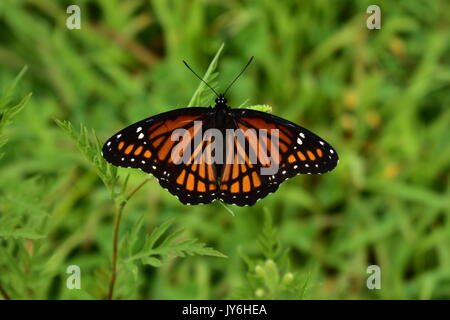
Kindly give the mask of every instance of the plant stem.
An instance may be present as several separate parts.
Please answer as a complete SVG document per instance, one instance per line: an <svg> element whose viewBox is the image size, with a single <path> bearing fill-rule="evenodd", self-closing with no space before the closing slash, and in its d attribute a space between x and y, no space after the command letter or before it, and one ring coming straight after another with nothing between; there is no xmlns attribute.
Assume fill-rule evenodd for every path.
<svg viewBox="0 0 450 320"><path fill-rule="evenodd" d="M117 271L118 249L119 230L124 208L125 206L134 194L150 180L150 178L146 178L117 206L113 237L112 265L111 279L110 279L108 292L107 299L112 300L114 291L115 281L116 283Z"/></svg>
<svg viewBox="0 0 450 320"><path fill-rule="evenodd" d="M0 291L1 297L2 295L4 299L7 300L11 300L11 297L9 295L1 285L0 287Z"/></svg>

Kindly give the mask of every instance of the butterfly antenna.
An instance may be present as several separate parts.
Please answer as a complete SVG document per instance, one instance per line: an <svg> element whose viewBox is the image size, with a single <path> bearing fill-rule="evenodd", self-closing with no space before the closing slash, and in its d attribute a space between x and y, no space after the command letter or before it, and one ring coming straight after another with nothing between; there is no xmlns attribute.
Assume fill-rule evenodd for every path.
<svg viewBox="0 0 450 320"><path fill-rule="evenodd" d="M215 93L218 98L219 96L219 94L204 80L188 65L186 61L183 60L183 62L188 69L199 79L209 88Z"/></svg>
<svg viewBox="0 0 450 320"><path fill-rule="evenodd" d="M230 88L236 81L244 72L248 66L249 66L252 61L254 57L253 55L249 60L245 66L242 70L236 77L228 86L225 91L224 94L225 95Z"/></svg>

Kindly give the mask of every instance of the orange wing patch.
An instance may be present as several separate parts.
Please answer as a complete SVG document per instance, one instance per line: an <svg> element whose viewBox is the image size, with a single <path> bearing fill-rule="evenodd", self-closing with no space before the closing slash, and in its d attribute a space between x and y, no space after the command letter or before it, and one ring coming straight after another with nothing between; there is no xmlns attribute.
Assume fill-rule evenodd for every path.
<svg viewBox="0 0 450 320"><path fill-rule="evenodd" d="M261 181L258 175L254 170L252 173L253 186L254 185L255 187L259 187L261 185Z"/></svg>
<svg viewBox="0 0 450 320"><path fill-rule="evenodd" d="M190 191L194 190L195 184L195 179L193 174L189 174L186 182L186 188L189 192Z"/></svg>
<svg viewBox="0 0 450 320"><path fill-rule="evenodd" d="M200 192L206 192L206 187L205 183L204 183L200 181L198 182L197 191Z"/></svg>
<svg viewBox="0 0 450 320"><path fill-rule="evenodd" d="M149 150L146 150L144 153L144 157L146 158L150 158L152 154Z"/></svg>
<svg viewBox="0 0 450 320"><path fill-rule="evenodd" d="M302 152L298 151L297 154L300 160L302 161L306 161L306 157L305 156Z"/></svg>
<svg viewBox="0 0 450 320"><path fill-rule="evenodd" d="M134 155L138 156L142 151L143 150L143 146L139 146L134 152Z"/></svg>
<svg viewBox="0 0 450 320"><path fill-rule="evenodd" d="M251 186L250 179L248 175L244 176L242 183L243 187L243 192L249 192L251 190Z"/></svg>
<svg viewBox="0 0 450 320"><path fill-rule="evenodd" d="M192 155L190 155L188 163L183 164L185 169L183 169L176 180L177 183L185 187L187 191L194 191L200 193L205 193L208 191L213 191L217 189L216 180L216 176L211 154L210 142L202 141L199 145L195 146L195 149Z"/></svg>
<svg viewBox="0 0 450 320"><path fill-rule="evenodd" d="M240 188L239 187L239 182L236 182L232 184L230 190L233 193L238 193Z"/></svg>
<svg viewBox="0 0 450 320"><path fill-rule="evenodd" d="M178 177L176 181L178 184L183 185L184 183L185 176L186 174L186 170L183 169L183 171L181 173Z"/></svg>
<svg viewBox="0 0 450 320"><path fill-rule="evenodd" d="M321 149L319 148L317 148L316 151L317 155L321 158L323 155L323 153Z"/></svg>
<svg viewBox="0 0 450 320"><path fill-rule="evenodd" d="M130 154L134 147L134 144L129 145L127 148L126 148L124 152L126 153L124 154L128 154L126 155Z"/></svg>
<svg viewBox="0 0 450 320"><path fill-rule="evenodd" d="M310 160L314 161L315 159L316 161L316 158L314 154L309 150L307 150L307 154Z"/></svg>

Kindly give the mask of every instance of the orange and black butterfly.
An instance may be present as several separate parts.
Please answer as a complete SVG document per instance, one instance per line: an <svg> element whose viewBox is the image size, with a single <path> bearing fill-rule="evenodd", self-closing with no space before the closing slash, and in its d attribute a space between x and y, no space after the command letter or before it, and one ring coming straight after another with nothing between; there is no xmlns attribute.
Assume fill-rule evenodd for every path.
<svg viewBox="0 0 450 320"><path fill-rule="evenodd" d="M214 107L195 107L178 109L156 115L138 122L120 131L105 142L102 151L103 157L112 164L120 167L137 168L154 175L158 180L161 186L177 197L184 204L205 204L217 200L240 206L252 205L269 194L275 192L283 181L298 174L321 174L332 170L338 163L338 153L323 139L306 129L282 118L267 113L249 109L240 109L230 108L223 94L218 94L205 82L217 96ZM239 136L227 134L240 131L248 134ZM228 87L225 93L250 63L251 58L245 68ZM215 131L214 137L202 133ZM219 133L225 139L217 139Z"/></svg>

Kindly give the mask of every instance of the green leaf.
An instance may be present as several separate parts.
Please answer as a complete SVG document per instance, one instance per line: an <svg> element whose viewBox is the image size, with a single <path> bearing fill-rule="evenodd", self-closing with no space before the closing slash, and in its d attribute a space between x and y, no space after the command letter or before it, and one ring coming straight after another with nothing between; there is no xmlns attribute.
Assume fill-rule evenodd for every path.
<svg viewBox="0 0 450 320"><path fill-rule="evenodd" d="M156 242L167 230L172 224L174 221L174 219L170 219L165 222L159 227L156 227L152 232L148 238L145 247L144 245L144 249L151 250Z"/></svg>
<svg viewBox="0 0 450 320"><path fill-rule="evenodd" d="M46 237L44 230L46 221L49 217L47 209L42 203L42 198L41 191L43 187L42 181L37 178L29 178L20 184L12 185L7 189L0 192L0 238L7 239L7 238L16 239L40 239Z"/></svg>
<svg viewBox="0 0 450 320"><path fill-rule="evenodd" d="M221 201L218 202L233 216L235 216L235 215L234 211L230 208L224 203Z"/></svg>
<svg viewBox="0 0 450 320"><path fill-rule="evenodd" d="M101 155L101 145L93 129L91 134L89 134L88 129L81 123L79 132L76 132L73 128L72 124L68 121L62 121L55 118L55 121L66 133L77 146L78 148L84 156L91 164L94 167L97 174L101 179L109 191L112 199L118 199L121 194L122 193L114 191L119 179L116 167L106 162ZM127 178L124 182L127 183Z"/></svg>
<svg viewBox="0 0 450 320"><path fill-rule="evenodd" d="M218 74L215 71L217 67L218 61L225 44L222 44L215 55L202 79L214 88L214 85L213 81L217 78ZM203 102L202 96L206 90L211 90L201 81L190 101L188 107L205 105L204 100Z"/></svg>
<svg viewBox="0 0 450 320"><path fill-rule="evenodd" d="M196 239L182 239L183 230L176 230L170 233L168 231L175 220L171 219L166 221L160 226L155 228L151 234L146 239L140 250L136 251L125 259L126 263L139 260L144 264L159 267L175 257L185 257L189 255L205 255L225 258L228 257L216 250L207 246ZM137 230L133 230L134 234L136 234ZM131 234L128 238L132 239ZM128 245L133 244L129 241ZM127 251L130 252L130 246Z"/></svg>
<svg viewBox="0 0 450 320"><path fill-rule="evenodd" d="M261 234L258 238L259 243L263 249L263 253L267 259L275 259L280 251L280 245L278 241L278 236L277 231L273 224L272 216L267 208L264 208L264 226Z"/></svg>
<svg viewBox="0 0 450 320"><path fill-rule="evenodd" d="M9 86L8 86L0 97L0 149L7 143L7 138L3 134L4 129L11 123L12 119L16 114L20 112L29 100L32 94L30 93L26 96L16 105L12 106L7 106L11 101L13 96L13 92L17 84L27 70L27 67L24 67L19 74ZM0 160L3 156L3 153L0 153Z"/></svg>
<svg viewBox="0 0 450 320"><path fill-rule="evenodd" d="M272 107L269 105L264 104L260 105L257 105L245 107L244 108L253 110L269 113L273 112L272 111Z"/></svg>
<svg viewBox="0 0 450 320"><path fill-rule="evenodd" d="M143 264L148 265L155 267L159 267L163 264L161 260L153 257L144 257L146 258L142 258L141 260Z"/></svg>
<svg viewBox="0 0 450 320"><path fill-rule="evenodd" d="M13 95L14 90L16 87L18 83L26 72L28 68L27 66L24 66L17 76L16 77L9 86L5 89L0 98L0 109L1 109L5 107L11 102Z"/></svg>

